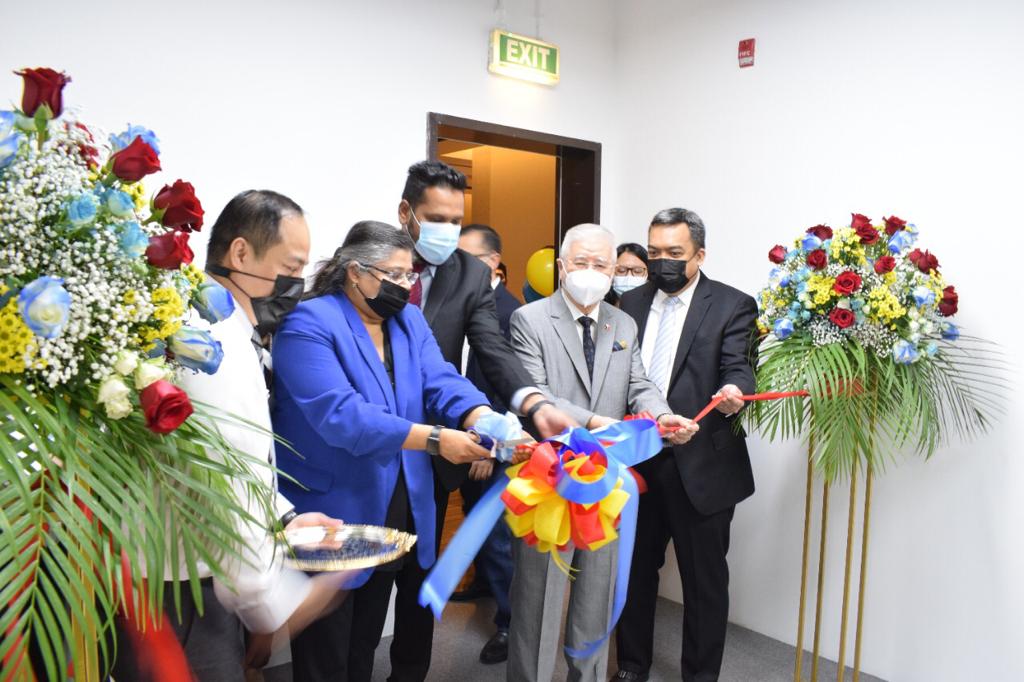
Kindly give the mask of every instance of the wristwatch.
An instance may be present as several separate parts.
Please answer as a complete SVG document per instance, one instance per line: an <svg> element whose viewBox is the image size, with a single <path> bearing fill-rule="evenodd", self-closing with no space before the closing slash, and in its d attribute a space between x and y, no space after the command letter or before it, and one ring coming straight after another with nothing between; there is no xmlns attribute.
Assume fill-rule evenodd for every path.
<svg viewBox="0 0 1024 682"><path fill-rule="evenodd" d="M298 516L297 511L293 508L287 512L280 517L279 521L279 525L282 529L287 527L288 524Z"/></svg>
<svg viewBox="0 0 1024 682"><path fill-rule="evenodd" d="M440 456L440 438L443 427L438 425L434 425L428 437L426 443L426 452L432 456Z"/></svg>

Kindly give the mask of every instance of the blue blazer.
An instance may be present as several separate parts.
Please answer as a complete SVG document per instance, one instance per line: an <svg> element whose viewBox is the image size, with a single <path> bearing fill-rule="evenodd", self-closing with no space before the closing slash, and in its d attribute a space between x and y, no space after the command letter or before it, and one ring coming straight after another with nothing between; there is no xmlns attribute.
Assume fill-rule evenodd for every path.
<svg viewBox="0 0 1024 682"><path fill-rule="evenodd" d="M444 358L419 308L411 305L386 322L394 365L395 391L357 310L343 293L305 300L288 316L274 338L273 355L275 389L272 415L275 432L294 448L278 447L277 465L296 481L281 477L280 489L299 512L319 511L350 523L382 525L402 466L418 539L416 546L419 564L426 569L435 562L435 511L433 474L429 454L420 450L405 450L401 447L413 423L437 423L458 429L461 419L475 407L488 404L486 398ZM363 584L371 572L365 572L353 586Z"/></svg>

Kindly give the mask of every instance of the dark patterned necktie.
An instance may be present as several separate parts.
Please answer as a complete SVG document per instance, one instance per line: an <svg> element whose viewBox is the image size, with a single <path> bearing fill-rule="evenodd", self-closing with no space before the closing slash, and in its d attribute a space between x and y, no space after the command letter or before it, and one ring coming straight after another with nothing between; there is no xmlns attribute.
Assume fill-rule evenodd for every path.
<svg viewBox="0 0 1024 682"><path fill-rule="evenodd" d="M268 390L272 390L273 384L273 380L272 369L269 350L264 344L263 338L259 336L258 332L254 328L251 340L263 373L266 386Z"/></svg>
<svg viewBox="0 0 1024 682"><path fill-rule="evenodd" d="M595 356L595 343L591 331L594 321L593 319L587 316L581 316L578 320L583 327L583 349L589 375L592 380L593 375Z"/></svg>
<svg viewBox="0 0 1024 682"><path fill-rule="evenodd" d="M426 267L426 263L422 261L419 261L413 264L413 271L420 274L410 291L409 302L418 307L422 307L422 273Z"/></svg>

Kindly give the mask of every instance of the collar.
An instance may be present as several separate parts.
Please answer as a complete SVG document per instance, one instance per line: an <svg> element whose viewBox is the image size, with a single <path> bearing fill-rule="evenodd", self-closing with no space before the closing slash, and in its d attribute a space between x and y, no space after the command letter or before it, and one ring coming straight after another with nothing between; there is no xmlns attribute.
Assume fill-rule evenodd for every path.
<svg viewBox="0 0 1024 682"><path fill-rule="evenodd" d="M601 306L600 301L589 314L585 315L569 298L566 293L564 288L560 288L559 290L572 317L574 322L576 322L582 317L587 316L593 320L595 329L598 321Z"/></svg>
<svg viewBox="0 0 1024 682"><path fill-rule="evenodd" d="M686 288L682 293L678 295L679 302L685 307L689 307L700 280L701 274L699 270L691 285ZM652 303L652 308L661 311L664 307L665 300L670 296L658 288Z"/></svg>

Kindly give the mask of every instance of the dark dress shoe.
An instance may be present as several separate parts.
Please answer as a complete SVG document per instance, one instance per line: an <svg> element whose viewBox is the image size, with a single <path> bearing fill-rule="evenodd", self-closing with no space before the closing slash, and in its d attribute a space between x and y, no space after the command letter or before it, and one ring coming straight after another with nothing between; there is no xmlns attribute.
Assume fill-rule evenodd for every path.
<svg viewBox="0 0 1024 682"><path fill-rule="evenodd" d="M509 636L507 632L499 631L485 644L480 654L480 661L485 664L494 664L506 661L508 657L508 640Z"/></svg>
<svg viewBox="0 0 1024 682"><path fill-rule="evenodd" d="M647 682L649 678L648 674L643 674L625 670L619 670L612 679L612 681L633 682Z"/></svg>
<svg viewBox="0 0 1024 682"><path fill-rule="evenodd" d="M464 590L453 593L449 599L453 602L461 602L472 601L481 598L491 596L491 591L487 585L473 582Z"/></svg>

